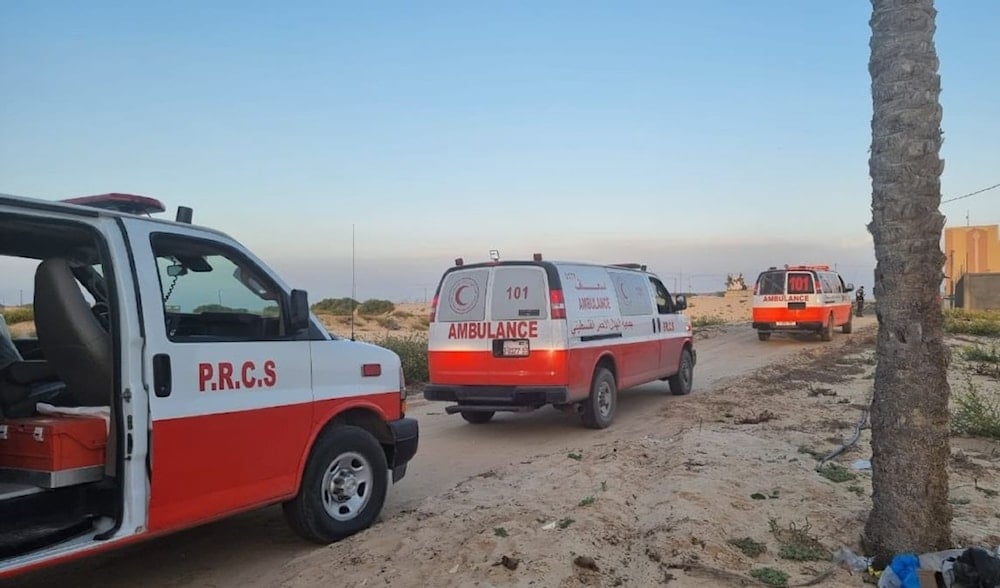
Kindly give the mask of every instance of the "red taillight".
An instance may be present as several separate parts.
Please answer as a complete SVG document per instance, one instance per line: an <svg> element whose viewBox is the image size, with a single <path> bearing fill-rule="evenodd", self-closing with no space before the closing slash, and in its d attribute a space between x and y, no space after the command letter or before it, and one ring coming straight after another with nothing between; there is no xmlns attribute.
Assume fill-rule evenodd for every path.
<svg viewBox="0 0 1000 588"><path fill-rule="evenodd" d="M434 322L436 317L436 306L437 308L439 298L437 294L435 294L432 300L430 311L429 322Z"/></svg>
<svg viewBox="0 0 1000 588"><path fill-rule="evenodd" d="M755 283L754 285L753 294L754 296L758 295L759 287L759 283Z"/></svg>
<svg viewBox="0 0 1000 588"><path fill-rule="evenodd" d="M562 291L553 289L554 290L550 290L550 318L555 319L566 319L566 308Z"/></svg>
<svg viewBox="0 0 1000 588"><path fill-rule="evenodd" d="M376 363L377 364L362 364L362 377L376 377L381 375L381 365Z"/></svg>
<svg viewBox="0 0 1000 588"><path fill-rule="evenodd" d="M821 292L821 284L819 279L814 279L814 293L818 293L817 294Z"/></svg>

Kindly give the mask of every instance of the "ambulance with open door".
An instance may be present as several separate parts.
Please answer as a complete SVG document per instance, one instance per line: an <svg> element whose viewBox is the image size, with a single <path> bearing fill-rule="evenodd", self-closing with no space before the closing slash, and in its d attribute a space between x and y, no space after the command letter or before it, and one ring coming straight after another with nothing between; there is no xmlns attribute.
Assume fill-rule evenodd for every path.
<svg viewBox="0 0 1000 588"><path fill-rule="evenodd" d="M405 416L406 396L399 357L388 349L332 336L310 312L305 292L292 289L247 249L225 234L190 224L192 210L181 207L175 222L148 217L165 209L159 201L131 195L109 194L61 203L0 195L0 267L34 272L34 334L4 326L0 331L0 578L271 504L281 504L293 529L312 542L329 543L369 527L380 512L390 484L402 478L418 444L418 422Z"/></svg>
<svg viewBox="0 0 1000 588"><path fill-rule="evenodd" d="M497 411L531 411L547 404L579 413L586 427L607 428L615 414L619 390L658 380L667 380L674 395L691 392L696 359L691 321L681 312L687 307L683 296L672 297L658 277L639 264L605 265L544 261L538 253L529 261L497 261L467 265L460 259L443 274L433 299L428 350L430 381L424 390L425 399L456 403L445 408L448 413L460 413L465 420L476 425L490 421Z"/></svg>
<svg viewBox="0 0 1000 588"><path fill-rule="evenodd" d="M824 342L832 339L835 328L840 327L844 333L852 333L852 302L849 294L854 288L853 284L845 284L841 276L827 265L786 265L780 268L773 266L759 274L753 290L752 325L757 331L759 340L766 341L776 332L818 333Z"/></svg>

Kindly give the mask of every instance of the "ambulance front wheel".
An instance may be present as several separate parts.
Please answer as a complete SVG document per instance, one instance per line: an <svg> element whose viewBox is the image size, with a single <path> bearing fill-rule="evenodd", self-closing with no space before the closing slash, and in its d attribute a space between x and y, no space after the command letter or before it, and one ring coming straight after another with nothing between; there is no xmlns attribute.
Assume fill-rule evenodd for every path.
<svg viewBox="0 0 1000 588"><path fill-rule="evenodd" d="M386 457L378 441L366 430L353 426L340 426L321 433L314 446L307 463L298 495L283 505L284 513L294 531L307 540L322 544L331 543L366 529L373 523L383 507L389 484Z"/></svg>
<svg viewBox="0 0 1000 588"><path fill-rule="evenodd" d="M762 341L767 341L771 338L771 333L767 331L758 331L757 334L759 340Z"/></svg>
<svg viewBox="0 0 1000 588"><path fill-rule="evenodd" d="M616 410L617 398L617 387L614 376L608 369L601 367L596 370L593 378L590 395L583 403L582 420L585 426L589 428L602 429L607 427L611 424Z"/></svg>
<svg viewBox="0 0 1000 588"><path fill-rule="evenodd" d="M842 332L845 334L851 334L853 329L853 317L849 312L848 321L842 325Z"/></svg>
<svg viewBox="0 0 1000 588"><path fill-rule="evenodd" d="M692 355L689 349L684 349L681 355L679 371L668 379L670 390L673 395L687 395L692 391L693 383L693 372L694 364Z"/></svg>
<svg viewBox="0 0 1000 588"><path fill-rule="evenodd" d="M485 412L475 411L461 411L460 413L463 419L472 424L483 424L489 422L496 413L492 411Z"/></svg>

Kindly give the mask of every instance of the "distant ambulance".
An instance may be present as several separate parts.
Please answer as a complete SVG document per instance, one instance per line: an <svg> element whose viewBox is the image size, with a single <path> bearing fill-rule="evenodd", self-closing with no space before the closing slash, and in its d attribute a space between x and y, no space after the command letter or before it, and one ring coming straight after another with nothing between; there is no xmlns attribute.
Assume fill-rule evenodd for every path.
<svg viewBox="0 0 1000 588"><path fill-rule="evenodd" d="M767 341L774 332L801 332L818 333L824 341L831 341L835 327L842 328L843 333L852 333L852 302L848 293L854 289L853 284L845 284L841 276L827 265L786 265L782 268L772 267L758 275L754 288L752 315L752 325L761 341Z"/></svg>
<svg viewBox="0 0 1000 588"><path fill-rule="evenodd" d="M499 411L530 411L546 405L579 412L586 427L607 428L615 415L618 390L658 380L667 380L674 395L691 392L696 358L690 320L680 312L687 306L683 296L672 297L658 277L637 264L603 265L543 261L537 253L531 261L499 261L466 265L460 260L442 276L433 300L429 340L430 381L424 391L425 399L457 403L445 409L450 414L458 412L470 423L486 423Z"/></svg>

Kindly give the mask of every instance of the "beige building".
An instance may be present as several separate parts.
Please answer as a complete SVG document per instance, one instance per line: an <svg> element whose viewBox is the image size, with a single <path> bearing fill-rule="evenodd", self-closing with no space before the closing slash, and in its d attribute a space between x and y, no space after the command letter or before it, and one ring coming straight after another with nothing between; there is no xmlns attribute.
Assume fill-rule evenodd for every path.
<svg viewBox="0 0 1000 588"><path fill-rule="evenodd" d="M944 232L944 252L946 259L944 270L945 278L945 296L954 296L956 284L966 273L1000 273L1000 233L997 225L977 225L973 226L945 227Z"/></svg>

